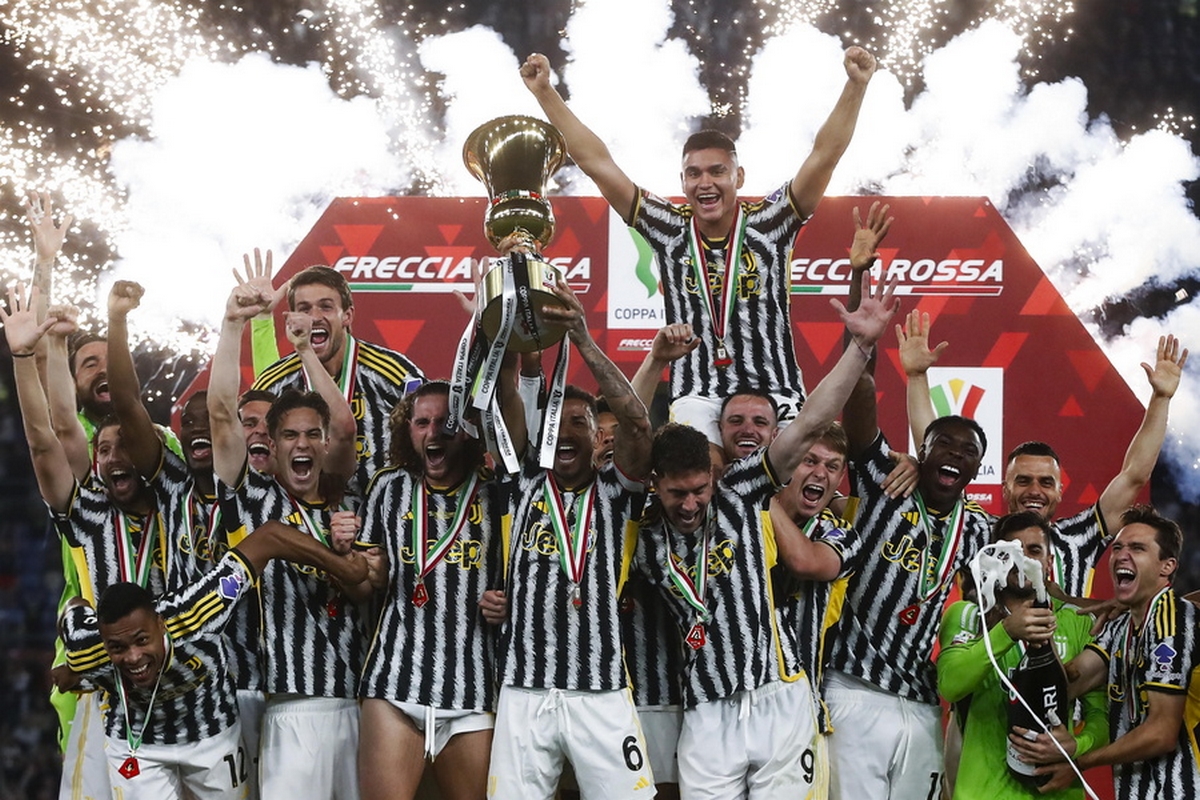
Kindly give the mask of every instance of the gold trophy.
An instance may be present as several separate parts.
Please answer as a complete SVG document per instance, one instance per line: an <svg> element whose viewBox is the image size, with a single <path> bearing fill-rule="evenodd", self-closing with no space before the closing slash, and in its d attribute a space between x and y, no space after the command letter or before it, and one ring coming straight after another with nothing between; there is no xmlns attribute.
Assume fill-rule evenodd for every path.
<svg viewBox="0 0 1200 800"><path fill-rule="evenodd" d="M545 348L564 337L564 328L545 323L539 310L550 304L562 305L560 299L542 287L564 279L539 253L554 237L555 217L545 195L545 185L565 160L566 146L560 131L537 118L515 115L493 119L474 130L464 143L463 156L467 169L486 186L490 204L484 223L485 234L494 246L508 248L504 258L511 261L520 298L515 319L506 347L510 351L529 352ZM498 260L485 273L480 291L481 323L485 335L494 342L501 329L504 304L505 260Z"/></svg>

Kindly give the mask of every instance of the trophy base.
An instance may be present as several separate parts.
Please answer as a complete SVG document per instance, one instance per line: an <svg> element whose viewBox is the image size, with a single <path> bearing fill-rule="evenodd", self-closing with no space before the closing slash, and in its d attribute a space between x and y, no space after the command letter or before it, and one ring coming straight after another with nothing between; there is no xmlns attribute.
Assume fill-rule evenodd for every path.
<svg viewBox="0 0 1200 800"><path fill-rule="evenodd" d="M548 263L529 257L524 262L526 273L524 282L530 287L529 298L537 328L537 337L527 327L523 310L518 304L517 313L506 348L509 352L526 353L545 349L563 338L567 330L560 325L546 322L541 310L552 305L561 308L567 307L555 294L541 287L563 280L557 269ZM504 267L507 259L498 259L484 275L481 301L483 306L481 325L484 333L490 341L494 341L500 329L503 313ZM518 283L523 282L518 275Z"/></svg>

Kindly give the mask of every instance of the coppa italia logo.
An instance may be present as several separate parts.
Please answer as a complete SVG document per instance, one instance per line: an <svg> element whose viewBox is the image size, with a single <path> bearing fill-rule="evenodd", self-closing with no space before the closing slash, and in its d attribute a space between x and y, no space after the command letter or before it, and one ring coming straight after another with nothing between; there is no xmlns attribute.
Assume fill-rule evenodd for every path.
<svg viewBox="0 0 1200 800"><path fill-rule="evenodd" d="M871 270L874 279L897 280L896 295L975 296L999 296L1003 289L1004 259L967 258L921 259L913 260L894 257L889 260L880 260ZM798 258L791 261L792 294L848 295L851 272L849 258Z"/></svg>
<svg viewBox="0 0 1200 800"><path fill-rule="evenodd" d="M345 256L335 261L333 268L345 277L352 291L383 292L447 293L457 290L468 292L473 291L476 259L472 257L473 248L453 248L459 252L403 256ZM548 258L549 263L559 270L577 293L587 293L590 283L591 258ZM484 267L489 269L493 258L486 258Z"/></svg>
<svg viewBox="0 0 1200 800"><path fill-rule="evenodd" d="M961 379L956 378L930 388L930 398L938 417L954 415L975 419L977 412L986 392L982 387L968 383Z"/></svg>

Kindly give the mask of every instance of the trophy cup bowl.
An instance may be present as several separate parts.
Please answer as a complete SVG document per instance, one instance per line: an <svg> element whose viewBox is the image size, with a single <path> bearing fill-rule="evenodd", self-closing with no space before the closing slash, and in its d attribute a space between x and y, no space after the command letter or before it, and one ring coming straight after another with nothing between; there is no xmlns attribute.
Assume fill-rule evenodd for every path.
<svg viewBox="0 0 1200 800"><path fill-rule="evenodd" d="M545 185L565 159L566 147L561 133L546 122L530 117L515 115L497 118L481 125L469 135L463 149L464 162L470 172L486 186L490 203L484 222L484 230L490 242L499 249L505 240L514 235L526 257L512 261L514 268L525 268L525 273L517 281L530 287L529 298L537 328L532 331L524 321L523 308L519 308L506 349L517 352L529 352L542 349L560 340L566 332L562 327L545 323L540 312L549 304L564 305L553 293L541 288L547 284L563 280L557 269L543 259L539 251L553 239L555 223L552 209L545 197ZM502 316L505 261L509 253L504 253L484 275L480 294L481 324L489 339L494 340L499 330Z"/></svg>

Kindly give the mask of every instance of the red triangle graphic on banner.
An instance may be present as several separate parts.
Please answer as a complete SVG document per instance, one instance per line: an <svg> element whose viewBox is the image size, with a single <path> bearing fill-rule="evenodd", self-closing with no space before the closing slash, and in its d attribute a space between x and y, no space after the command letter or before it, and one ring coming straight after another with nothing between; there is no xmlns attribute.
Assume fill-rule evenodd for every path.
<svg viewBox="0 0 1200 800"><path fill-rule="evenodd" d="M844 326L839 323L827 323L809 322L802 325L794 326L800 333L805 342L816 357L819 363L824 364L834 349L841 343Z"/></svg>
<svg viewBox="0 0 1200 800"><path fill-rule="evenodd" d="M1083 410L1074 395L1070 395L1058 413L1059 417L1080 417L1084 416Z"/></svg>
<svg viewBox="0 0 1200 800"><path fill-rule="evenodd" d="M1063 300L1057 290L1049 279L1044 274L1019 313L1026 316L1066 315L1072 312Z"/></svg>
<svg viewBox="0 0 1200 800"><path fill-rule="evenodd" d="M608 213L609 209L607 202L597 198L584 198L582 204L583 209L591 221L598 222Z"/></svg>
<svg viewBox="0 0 1200 800"><path fill-rule="evenodd" d="M1100 382L1111 367L1106 355L1099 349L1085 351L1068 351L1067 355L1077 373L1089 391L1095 391Z"/></svg>
<svg viewBox="0 0 1200 800"><path fill-rule="evenodd" d="M553 257L567 257L574 258L579 255L581 249L581 245L576 231L569 229L561 230L552 243Z"/></svg>
<svg viewBox="0 0 1200 800"><path fill-rule="evenodd" d="M324 259L324 263L329 266L333 266L341 256L344 251L343 246L333 245L323 245L319 248Z"/></svg>
<svg viewBox="0 0 1200 800"><path fill-rule="evenodd" d="M344 224L333 226L336 233L345 246L350 255L360 256L367 255L384 228L384 225L358 225Z"/></svg>
<svg viewBox="0 0 1200 800"><path fill-rule="evenodd" d="M456 239L463 229L463 225L457 225L442 224L436 226L441 234L446 244L453 245Z"/></svg>
<svg viewBox="0 0 1200 800"><path fill-rule="evenodd" d="M1084 488L1077 500L1078 504L1082 506L1089 506L1095 504L1099 498L1099 493L1093 485L1089 483Z"/></svg>
<svg viewBox="0 0 1200 800"><path fill-rule="evenodd" d="M982 366L1008 368L1029 335L1024 332L1007 332L1000 335L983 361Z"/></svg>
<svg viewBox="0 0 1200 800"><path fill-rule="evenodd" d="M376 319L375 324L383 338L382 344L390 349L405 353L410 349L415 339L425 324L424 319L402 320L386 320Z"/></svg>

